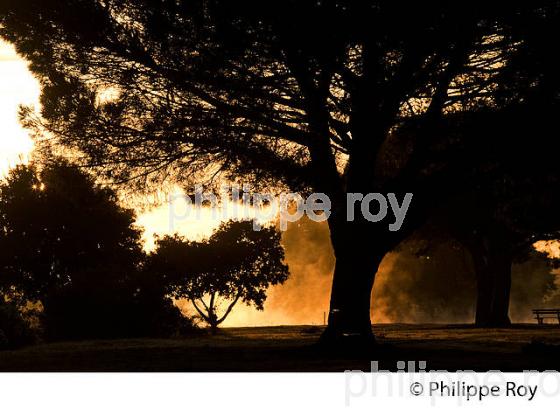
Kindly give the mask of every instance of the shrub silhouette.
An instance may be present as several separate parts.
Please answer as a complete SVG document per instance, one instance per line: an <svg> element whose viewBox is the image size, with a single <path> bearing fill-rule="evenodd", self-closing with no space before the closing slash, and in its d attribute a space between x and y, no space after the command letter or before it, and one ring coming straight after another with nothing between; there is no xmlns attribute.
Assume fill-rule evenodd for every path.
<svg viewBox="0 0 560 410"><path fill-rule="evenodd" d="M149 276L144 270L145 255L142 249L141 232L135 225L135 213L121 206L114 191L96 183L93 177L78 168L63 161L53 161L39 169L34 166L20 166L11 171L7 179L0 183L0 221L3 229L0 233L0 270L2 274L0 288L5 294L22 294L21 303L36 302L42 306L44 333L48 340L107 337L166 336L176 332L180 327L193 328L192 322L185 318L166 296L164 283Z"/></svg>
<svg viewBox="0 0 560 410"><path fill-rule="evenodd" d="M19 309L14 303L5 302L1 296L0 299L0 350L9 349L13 349L33 343L35 339L35 336L28 321L26 321Z"/></svg>

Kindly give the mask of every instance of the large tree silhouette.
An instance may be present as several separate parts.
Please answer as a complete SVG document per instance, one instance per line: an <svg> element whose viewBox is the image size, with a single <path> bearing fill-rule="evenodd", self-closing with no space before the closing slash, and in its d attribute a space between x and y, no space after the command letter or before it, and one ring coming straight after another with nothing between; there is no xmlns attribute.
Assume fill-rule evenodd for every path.
<svg viewBox="0 0 560 410"><path fill-rule="evenodd" d="M217 176L251 181L260 186L286 186L294 190L310 189L328 194L334 207L329 223L336 261L326 339L345 337L371 338L370 296L376 270L384 255L421 222L440 199L458 188L472 158L462 153L459 135L447 126L457 115L511 101L498 101L495 91L503 71L524 40L514 28L523 23L522 15L534 13L554 17L554 5L510 2L507 6L476 2L465 5L441 2L411 4L391 1L249 1L85 0L68 2L19 0L2 2L0 35L11 41L28 60L43 86L41 119L26 113L26 124L51 132L62 146L86 155L80 158L112 179L152 184L170 176L184 184ZM405 226L398 232L389 232L384 225L369 223L361 218L346 222L346 192L366 194L372 192L414 193L414 202Z"/></svg>
<svg viewBox="0 0 560 410"><path fill-rule="evenodd" d="M485 173L485 179L480 178L479 188L467 202L472 208L462 218L456 217L447 224L462 231L459 235L470 250L477 273L478 293L476 323L481 326L505 326L511 324L508 313L511 283L511 268L514 261L525 258L533 243L539 240L557 238L560 231L560 219L556 208L560 202L559 191L559 176L555 166L556 154L547 136L556 126L554 119L558 110L549 112L550 107L532 107L535 111L518 111L504 118L510 124L502 126L501 131L514 140L510 145L510 153L516 151L517 155L495 162L493 170ZM524 141L528 134L533 140L530 146L514 141Z"/></svg>

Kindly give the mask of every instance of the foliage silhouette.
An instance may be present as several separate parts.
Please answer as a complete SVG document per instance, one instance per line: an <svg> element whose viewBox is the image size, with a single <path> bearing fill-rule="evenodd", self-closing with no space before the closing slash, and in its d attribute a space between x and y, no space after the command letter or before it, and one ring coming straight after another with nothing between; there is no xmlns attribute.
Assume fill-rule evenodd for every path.
<svg viewBox="0 0 560 410"><path fill-rule="evenodd" d="M30 325L30 322L26 319L17 305L13 303L5 301L0 294L0 350L18 348L33 343L36 339L36 335Z"/></svg>
<svg viewBox="0 0 560 410"><path fill-rule="evenodd" d="M0 182L0 218L2 229L0 237L2 284L3 293L20 303L41 302L45 337L52 339L163 335L165 327L178 325L185 320L164 293L165 286L143 270L144 256L141 246L141 233L135 225L134 212L120 206L114 191L95 183L90 175L63 161L55 161L39 169L34 166L20 166L12 170L5 181Z"/></svg>
<svg viewBox="0 0 560 410"><path fill-rule="evenodd" d="M273 227L265 227L255 232L252 221L230 221L221 225L209 239L199 242L188 241L178 236L167 236L158 240L156 250L151 256L150 269L167 276L170 284L170 294L177 298L185 298L189 300L204 322L208 324L213 333L228 316L238 301L262 310L266 297L266 291L270 286L283 283L288 277L288 268L284 263L284 251L280 243L280 233Z"/></svg>

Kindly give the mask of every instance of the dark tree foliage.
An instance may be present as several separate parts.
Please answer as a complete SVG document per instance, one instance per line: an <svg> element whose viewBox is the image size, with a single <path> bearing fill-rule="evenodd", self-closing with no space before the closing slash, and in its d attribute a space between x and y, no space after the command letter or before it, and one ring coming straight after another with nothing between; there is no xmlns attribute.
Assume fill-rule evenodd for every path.
<svg viewBox="0 0 560 410"><path fill-rule="evenodd" d="M453 238L470 250L476 272L478 296L475 323L482 326L506 326L511 323L508 315L512 262L521 262L534 253L533 243L538 240L559 238L560 219L558 211L560 175L558 171L556 155L558 144L554 137L559 109L560 86L557 74L560 68L559 61L551 51L559 40L558 5L552 2L543 8L527 9L505 20L508 28L519 41L501 72L493 93L495 102L492 110L479 112L466 118L455 131L461 135L460 139L464 142L465 156L471 159L470 183L444 201L434 212L422 234L419 254L429 254L438 241Z"/></svg>
<svg viewBox="0 0 560 410"><path fill-rule="evenodd" d="M424 231L423 238L428 244L420 253L430 252L430 248L443 239L457 240L470 251L476 272L478 297L475 324L482 326L506 326L511 323L508 315L512 263L526 260L534 252L533 245L537 240L558 239L560 230L560 214L556 211L560 200L560 177L556 164L556 151L552 148L550 132L556 128L554 110L558 109L556 102L537 100L533 96L531 102L516 108L493 113L490 120L484 119L478 127L475 121L471 122L471 127L464 130L471 138L486 138L493 133L500 136L495 139L499 146L487 145L488 150L474 163L471 175L474 183L447 200L444 205L438 208L428 223L429 229ZM527 135L532 140L527 145ZM508 157L502 154L507 149Z"/></svg>
<svg viewBox="0 0 560 410"><path fill-rule="evenodd" d="M17 291L24 293L29 300L41 301L47 305L50 292L54 289L61 288L91 274L88 270L104 267L95 273L97 284L108 288L122 278L111 274L122 268L126 271L141 262L140 232L134 225L134 212L120 206L113 191L96 185L92 177L69 164L61 162L51 164L40 170L32 166L19 166L10 172L8 178L0 183L0 218L2 230L2 260L3 274L12 281Z"/></svg>
<svg viewBox="0 0 560 410"><path fill-rule="evenodd" d="M493 143L473 144L472 147L484 147L484 154L477 156L472 168L472 185L454 198L440 215L438 223L470 249L477 272L478 292L476 323L483 326L504 326L510 323L508 314L512 262L526 259L532 252L532 245L535 241L558 238L560 231L560 215L557 210L560 199L560 176L557 165L558 142L554 136L558 128L557 121L560 105L559 61L551 50L559 39L558 6L553 9L528 11L512 20L512 28L516 35L523 40L502 73L496 92L496 102L503 108L471 120L470 125L462 130L469 139L492 138Z"/></svg>
<svg viewBox="0 0 560 410"><path fill-rule="evenodd" d="M0 350L18 348L33 343L36 339L36 335L31 326L30 322L22 312L19 306L15 303L6 301L2 295L0 295Z"/></svg>
<svg viewBox="0 0 560 410"><path fill-rule="evenodd" d="M270 286L281 284L288 278L288 268L284 263L284 250L280 243L280 233L273 227L265 228L255 232L252 221L231 221L221 225L209 239L198 242L188 241L178 236L167 236L158 240L156 251L152 254L150 268L166 276L170 286L170 292L174 297L188 299L201 317L210 327L213 332L228 316L238 301L262 310L267 296L266 292Z"/></svg>
<svg viewBox="0 0 560 410"><path fill-rule="evenodd" d="M48 164L40 170L33 166L19 166L11 171L7 179L0 182L0 259L1 291L16 302L41 302L46 336L50 339L123 336L154 334L166 323L179 323L180 313L164 295L164 285L141 270L144 256L141 246L141 232L134 224L134 212L120 206L113 191L96 184L91 176L66 162L61 161ZM167 320L174 315L174 322Z"/></svg>
<svg viewBox="0 0 560 410"><path fill-rule="evenodd" d="M486 152L486 141L467 152L459 129L471 114L519 103L519 90L532 90L543 68L537 65L531 75L520 75L534 50L543 46L527 37L524 27L537 21L551 28L557 20L558 8L556 1L492 3L477 1L468 3L329 0L320 1L184 0L84 0L62 1L5 0L0 7L0 35L15 44L18 51L27 58L43 86L41 118L35 118L29 110L22 113L26 124L36 129L39 136L45 129L55 135L55 146L84 154L78 158L110 178L155 186L169 176L182 183L217 177L251 180L261 186L287 186L296 190L311 189L329 194L334 208L329 222L336 259L327 339L345 336L370 337L370 293L381 258L428 217L434 206L468 182L473 161ZM345 192L365 193L376 192L414 193L414 204L403 227L398 233L360 219L347 223ZM496 134L485 134L493 142Z"/></svg>

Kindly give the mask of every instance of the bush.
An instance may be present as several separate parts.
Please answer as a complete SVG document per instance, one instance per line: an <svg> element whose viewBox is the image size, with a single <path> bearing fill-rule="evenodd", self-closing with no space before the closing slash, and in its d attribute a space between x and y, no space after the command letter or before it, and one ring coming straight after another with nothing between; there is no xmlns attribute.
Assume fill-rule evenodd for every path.
<svg viewBox="0 0 560 410"><path fill-rule="evenodd" d="M0 299L0 350L14 349L33 343L35 339L35 337L28 321L24 318L19 309L15 304L5 302Z"/></svg>
<svg viewBox="0 0 560 410"><path fill-rule="evenodd" d="M100 288L91 284L87 289L74 287L52 295L45 307L43 322L47 340L54 341L58 340L103 339L149 337L168 337L189 334L196 330L196 326L190 318L183 316L177 307L173 306L171 300L157 295L133 294L126 289L106 288Z"/></svg>

